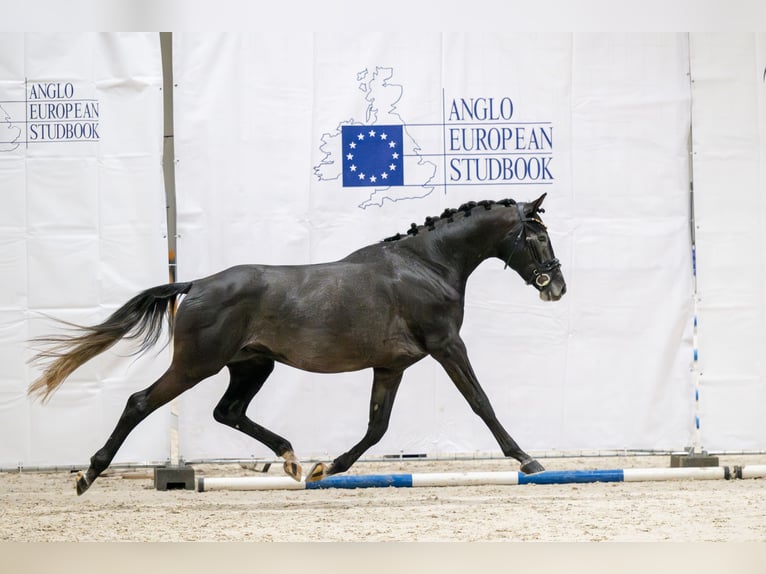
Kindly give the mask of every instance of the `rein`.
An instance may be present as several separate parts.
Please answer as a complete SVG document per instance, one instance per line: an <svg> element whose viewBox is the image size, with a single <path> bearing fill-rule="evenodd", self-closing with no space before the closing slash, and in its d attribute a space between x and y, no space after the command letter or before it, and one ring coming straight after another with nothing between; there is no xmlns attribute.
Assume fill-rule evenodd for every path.
<svg viewBox="0 0 766 574"><path fill-rule="evenodd" d="M539 261L535 250L531 249L534 263L529 264L521 275L527 284L532 284L540 290L546 287L552 281L551 273L560 268L560 262L556 257L543 261ZM519 216L519 232L514 240L512 249L508 257L505 262L505 269L509 266L511 260L521 245L527 245L527 233L530 223L534 223L539 225L545 230L547 229L544 223L537 217L527 217L524 212L522 204L516 204ZM531 268L531 274L527 272ZM538 211L542 212L544 210L540 209Z"/></svg>

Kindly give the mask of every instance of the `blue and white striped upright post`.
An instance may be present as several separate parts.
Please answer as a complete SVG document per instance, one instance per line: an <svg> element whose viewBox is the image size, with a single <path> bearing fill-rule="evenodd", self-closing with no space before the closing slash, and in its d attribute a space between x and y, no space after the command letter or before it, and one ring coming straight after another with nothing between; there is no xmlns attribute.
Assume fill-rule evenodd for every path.
<svg viewBox="0 0 766 574"><path fill-rule="evenodd" d="M700 378L699 361L698 338L698 319L696 309L696 292L695 294L695 306L693 324L693 365L694 397L694 413L695 435L694 444L692 454L700 453L705 454L702 447L701 435L700 412Z"/></svg>
<svg viewBox="0 0 766 574"><path fill-rule="evenodd" d="M693 343L692 374L694 389L693 405L694 419L694 434L693 445L688 448L686 453L681 455L675 454L671 455L671 467L713 467L719 464L718 457L709 455L704 449L702 442L700 389L701 375L699 359L698 330L699 325L698 314L699 295L697 279L696 222L694 208L694 160L692 122L689 129L689 182L690 222L693 304L693 330L692 339ZM689 67L690 90L694 90L691 73L691 61ZM692 108L689 114L693 114Z"/></svg>

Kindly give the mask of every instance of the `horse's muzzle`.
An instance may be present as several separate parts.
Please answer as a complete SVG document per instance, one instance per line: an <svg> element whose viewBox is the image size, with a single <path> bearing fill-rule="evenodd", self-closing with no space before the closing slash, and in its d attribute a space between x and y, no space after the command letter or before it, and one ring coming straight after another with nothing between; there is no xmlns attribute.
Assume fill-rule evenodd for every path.
<svg viewBox="0 0 766 574"><path fill-rule="evenodd" d="M560 274L556 274L539 292L540 299L544 301L558 301L566 292L566 284L563 278Z"/></svg>

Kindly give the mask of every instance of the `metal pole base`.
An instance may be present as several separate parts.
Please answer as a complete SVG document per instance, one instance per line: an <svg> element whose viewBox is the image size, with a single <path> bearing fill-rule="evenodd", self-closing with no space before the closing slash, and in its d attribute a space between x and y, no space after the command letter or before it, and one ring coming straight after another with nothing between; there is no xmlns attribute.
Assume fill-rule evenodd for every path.
<svg viewBox="0 0 766 574"><path fill-rule="evenodd" d="M154 481L156 489L162 491L176 489L195 490L195 473L193 468L189 466L164 466L154 468Z"/></svg>
<svg viewBox="0 0 766 574"><path fill-rule="evenodd" d="M703 453L687 453L683 454L671 454L670 468L705 467L715 467L719 466L719 457Z"/></svg>

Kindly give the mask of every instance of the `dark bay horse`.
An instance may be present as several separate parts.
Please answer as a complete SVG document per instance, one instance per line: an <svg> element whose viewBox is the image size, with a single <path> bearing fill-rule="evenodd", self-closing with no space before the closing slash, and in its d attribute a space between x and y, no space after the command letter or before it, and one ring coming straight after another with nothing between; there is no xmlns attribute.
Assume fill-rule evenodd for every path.
<svg viewBox="0 0 766 574"><path fill-rule="evenodd" d="M77 492L82 495L109 464L128 435L151 412L225 367L230 371L230 384L214 410L214 419L259 440L284 460L285 473L300 481L303 473L290 442L246 417L246 409L278 362L311 372L334 373L373 368L373 379L367 432L359 442L328 465L317 463L305 478L311 482L346 470L370 447L378 442L386 431L394 399L405 369L429 354L441 364L476 414L486 423L506 456L518 460L524 473L535 473L545 469L517 445L499 422L471 366L459 332L463 319L466 282L479 263L491 257L498 257L538 290L542 300L555 301L567 290L546 229L539 216L544 195L533 202L517 204L514 200L471 202L426 219L425 224L363 248L334 263L282 266L240 265L205 278L155 287L138 294L98 326L77 328L76 334L38 339L49 346L33 360L50 360L42 375L30 385L29 394L46 399L78 367L124 338L140 340L140 352L157 343L167 319L173 343L173 358L169 369L151 386L130 396L115 429L102 448L93 455L87 472L77 475ZM176 298L185 295L174 314Z"/></svg>

